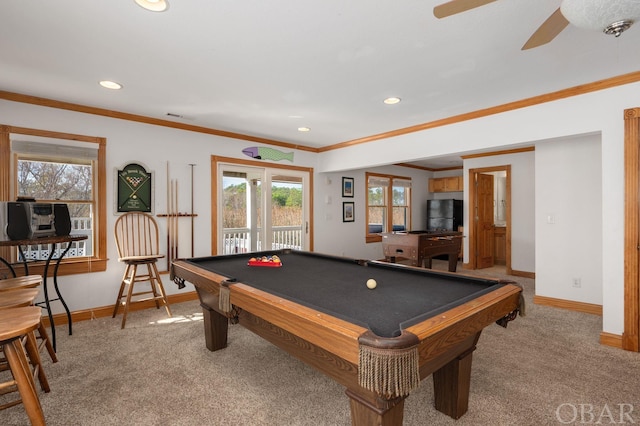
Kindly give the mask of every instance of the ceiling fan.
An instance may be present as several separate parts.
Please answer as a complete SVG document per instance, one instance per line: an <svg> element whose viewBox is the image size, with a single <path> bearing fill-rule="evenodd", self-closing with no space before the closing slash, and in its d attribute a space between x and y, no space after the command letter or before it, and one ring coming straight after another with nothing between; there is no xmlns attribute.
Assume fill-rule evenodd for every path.
<svg viewBox="0 0 640 426"><path fill-rule="evenodd" d="M563 0L560 7L538 28L524 45L521 50L531 49L548 43L561 33L570 23L578 27L601 30L607 34L611 34L617 37L631 26L635 20L640 19L640 2L636 0ZM491 3L497 0L452 0L434 7L434 15L438 18L443 18L473 9Z"/></svg>

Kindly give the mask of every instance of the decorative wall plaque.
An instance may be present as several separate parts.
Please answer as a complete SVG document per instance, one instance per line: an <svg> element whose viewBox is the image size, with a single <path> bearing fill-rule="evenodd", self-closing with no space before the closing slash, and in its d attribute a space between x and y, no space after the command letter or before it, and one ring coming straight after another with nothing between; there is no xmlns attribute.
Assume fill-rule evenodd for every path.
<svg viewBox="0 0 640 426"><path fill-rule="evenodd" d="M152 174L139 164L135 163L127 164L122 170L117 170L117 212L127 212L136 211L152 213Z"/></svg>

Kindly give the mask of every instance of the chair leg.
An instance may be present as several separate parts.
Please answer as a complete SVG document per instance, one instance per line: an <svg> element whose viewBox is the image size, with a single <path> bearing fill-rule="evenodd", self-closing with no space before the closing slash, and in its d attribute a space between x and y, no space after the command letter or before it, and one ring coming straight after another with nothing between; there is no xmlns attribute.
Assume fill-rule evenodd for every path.
<svg viewBox="0 0 640 426"><path fill-rule="evenodd" d="M16 338L9 342L3 342L3 349L14 378L24 406L32 425L36 426L45 425L45 419L35 387L35 383L31 374L28 362L20 339Z"/></svg>
<svg viewBox="0 0 640 426"><path fill-rule="evenodd" d="M151 266L153 270L154 275L153 276L157 284L159 293L164 303L165 308L169 317L172 317L172 314L169 305L168 299L158 272L156 264L152 262ZM154 284L152 280L152 287L154 287ZM155 289L154 294L155 296Z"/></svg>
<svg viewBox="0 0 640 426"><path fill-rule="evenodd" d="M29 360L33 367L33 375L38 378L42 390L47 393L50 392L50 387L46 375L42 366L41 359L40 357L35 335L32 331L26 335L25 349L28 355Z"/></svg>
<svg viewBox="0 0 640 426"><path fill-rule="evenodd" d="M123 316L121 325L121 329L124 329L129 308L133 292L136 274L137 274L137 265L133 264L130 268L130 273L129 277L128 290L124 307L123 312Z"/></svg>
<svg viewBox="0 0 640 426"><path fill-rule="evenodd" d="M158 292L156 286L156 280L158 280L157 270L155 268L155 263L146 263L147 268L147 272L151 289L156 307L158 309L160 308L160 304L158 301Z"/></svg>
<svg viewBox="0 0 640 426"><path fill-rule="evenodd" d="M112 318L115 318L119 309L121 301L126 284L127 279L131 265L127 264L124 272L119 291L114 308L112 316Z"/></svg>
<svg viewBox="0 0 640 426"><path fill-rule="evenodd" d="M39 347L39 351L43 344L46 348L48 353L53 363L58 362L57 356L55 351L50 340L45 327L41 321L38 328L39 338L43 341Z"/></svg>

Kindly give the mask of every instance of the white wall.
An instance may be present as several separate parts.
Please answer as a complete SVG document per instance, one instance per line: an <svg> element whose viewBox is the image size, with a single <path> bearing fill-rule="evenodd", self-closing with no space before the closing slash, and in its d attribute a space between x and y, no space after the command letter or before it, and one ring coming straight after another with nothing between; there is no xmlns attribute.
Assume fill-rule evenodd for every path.
<svg viewBox="0 0 640 426"><path fill-rule="evenodd" d="M623 253L624 231L624 109L636 107L640 96L640 82L627 85L568 98L490 116L318 154L296 151L295 165L315 167L314 207L316 250L321 251L343 252L348 256L376 258L378 250L374 245L364 245L364 171L373 167L454 153L471 152L484 149L503 149L555 140L582 134L601 134L601 199L589 198L594 208L602 211L602 226L588 231L601 234L603 331L620 335L624 327L624 276ZM161 172L169 159L176 178L183 182L188 181L189 163L196 163L197 227L196 255L208 255L210 246L209 187L210 167L208 163L211 154L243 158L240 151L252 143L71 112L4 101L0 101L0 123L11 125L107 137L107 164L109 172L126 161L140 160L158 173L156 193L161 194L165 191ZM115 250L110 242L108 271L104 273L66 277L62 286L73 310L112 304L122 268L114 260ZM526 271L534 268L537 276L548 276L562 267L562 259L531 263L535 257L533 242L515 240L517 258L512 260L512 267ZM356 222L343 224L341 218L340 179L342 175L354 177L356 181ZM540 218L528 221L526 214L536 215L535 205L546 201L536 199L528 210L513 215L532 224L531 233ZM108 204L113 204L113 181L108 179ZM391 167L395 174L411 175L410 169ZM533 175L541 172L531 167L531 177L522 176L524 183L533 181ZM517 191L513 200L514 207L525 202ZM571 273L585 278L591 269L582 269ZM326 174L334 177L328 186L321 178ZM112 230L115 216L109 215L107 225ZM324 205L325 195L332 195L332 204ZM159 195L157 199L160 209L165 200ZM175 292L173 285L166 285L171 292ZM185 202L181 196L181 209ZM426 178L423 184L426 193Z"/></svg>
<svg viewBox="0 0 640 426"><path fill-rule="evenodd" d="M549 266L539 268L536 277L536 295L596 304L601 304L603 298L602 269L602 219L601 198L602 194L600 134L537 144L535 153L536 173L536 232L535 236L537 264ZM574 279L580 279L580 287L574 286Z"/></svg>
<svg viewBox="0 0 640 426"><path fill-rule="evenodd" d="M366 186L365 175L366 171L412 178L412 229L424 229L426 224L426 202L428 195L428 179L432 173L411 168L396 166L381 167L353 170L331 173L321 173L316 177L314 209L315 228L314 243L315 251L366 259L380 259L384 257L381 243L365 243L366 225ZM341 193L342 177L353 177L355 181L355 190L353 198L342 198ZM355 222L342 223L342 202L354 201L355 205ZM327 205L327 196L331 198L331 203Z"/></svg>
<svg viewBox="0 0 640 426"><path fill-rule="evenodd" d="M191 212L191 164L196 164L193 168L194 178L194 212L198 215L195 220L194 256L205 256L210 254L211 240L211 173L210 156L215 155L249 159L240 152L255 143L196 133L91 115L0 100L0 124L107 138L107 232L108 260L107 271L62 277L59 281L62 293L71 311L90 309L113 305L125 266L117 262L117 254L113 239L115 195L116 169L130 162L141 162L154 173L154 214L166 212L167 187L166 182L168 161L170 178L178 180L179 196L178 209L182 212ZM180 219L180 256L191 256L190 219ZM315 154L304 151L295 151L294 162L297 166L314 167L316 158ZM179 292L166 273L162 278L167 293L172 294ZM156 218L162 235L166 235L166 219ZM64 312L59 303L52 302L53 313ZM160 260L160 270L167 268L165 260ZM161 246L167 242L161 237Z"/></svg>
<svg viewBox="0 0 640 426"><path fill-rule="evenodd" d="M364 144L350 146L344 149L324 152L320 155L318 170L326 172L357 168L393 162L406 162L415 159L440 156L452 153L470 153L485 148L498 150L556 140L577 135L601 133L601 199L590 198L594 208L602 211L602 226L588 232L600 233L602 240L601 248L602 256L601 272L602 280L603 332L621 335L624 329L624 126L623 114L625 109L637 107L640 96L640 82L621 86L476 119ZM535 273L544 276L561 267L562 259L556 259L551 263L535 262ZM527 261L523 258L517 260L512 266L517 269L528 270L529 266L521 263ZM535 259L534 246L524 249L532 252L530 259ZM513 206L519 205L520 200L513 199ZM534 228L537 219L531 222ZM536 214L532 206L531 214Z"/></svg>

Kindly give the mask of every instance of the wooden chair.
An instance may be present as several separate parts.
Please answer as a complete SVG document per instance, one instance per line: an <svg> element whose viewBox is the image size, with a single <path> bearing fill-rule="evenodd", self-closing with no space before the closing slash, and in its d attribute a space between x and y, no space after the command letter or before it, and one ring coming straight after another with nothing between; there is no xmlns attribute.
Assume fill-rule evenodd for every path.
<svg viewBox="0 0 640 426"><path fill-rule="evenodd" d="M0 280L0 292L9 291L21 288L35 288L40 286L43 282L42 276L38 275L27 275L13 278L9 278Z"/></svg>
<svg viewBox="0 0 640 426"><path fill-rule="evenodd" d="M29 305L32 305L35 298L40 290L36 289L42 284L42 277L39 275L27 275L21 277L9 278L0 281L0 309L8 307L17 307L12 305L12 298L18 298L24 302L25 300L24 291L29 290L37 290L36 294ZM52 344L43 322L41 320L38 329L38 338L40 341L38 348L41 352L43 347L46 347L52 362L58 362L58 358ZM29 306L22 304L21 306Z"/></svg>
<svg viewBox="0 0 640 426"><path fill-rule="evenodd" d="M34 306L7 309L0 311L0 345L3 351L12 374L12 379L0 384L0 392L5 393L17 390L20 395L19 399L4 404L0 409L4 409L22 402L32 425L45 425L45 419L35 386L34 374L30 368L22 341L23 336L27 336L26 348L32 363L40 370L36 373L40 377L44 377L44 372L41 367L38 351L34 344L33 332L41 322L41 309Z"/></svg>
<svg viewBox="0 0 640 426"><path fill-rule="evenodd" d="M0 292L0 310L18 307L29 306L33 306L35 299L39 293L39 289L28 287L19 287L13 290ZM37 338L41 341L38 347L39 352L41 352L43 347L45 347L53 363L58 362L57 356L42 321L41 321L38 327L38 334Z"/></svg>
<svg viewBox="0 0 640 426"><path fill-rule="evenodd" d="M131 304L153 300L158 309L161 305L165 306L168 316L171 317L171 312L164 288L156 266L158 260L165 256L159 253L159 239L157 222L150 215L139 212L130 212L121 216L116 220L115 229L115 239L119 257L119 261L126 264L118 295L114 308L112 318L116 317L120 306L124 307L121 328L125 327L127 315ZM134 292L135 282L150 282L150 290ZM132 297L146 295L151 294L151 297L131 299ZM146 273L137 269L141 266L146 267Z"/></svg>
<svg viewBox="0 0 640 426"><path fill-rule="evenodd" d="M24 288L0 293L0 310L7 309L15 307L20 307L29 306L33 305L35 299L39 293L39 289L35 288Z"/></svg>

